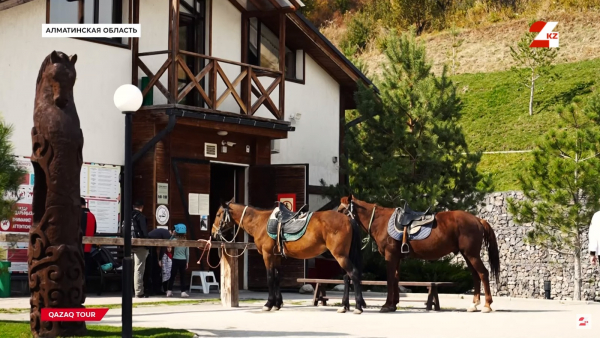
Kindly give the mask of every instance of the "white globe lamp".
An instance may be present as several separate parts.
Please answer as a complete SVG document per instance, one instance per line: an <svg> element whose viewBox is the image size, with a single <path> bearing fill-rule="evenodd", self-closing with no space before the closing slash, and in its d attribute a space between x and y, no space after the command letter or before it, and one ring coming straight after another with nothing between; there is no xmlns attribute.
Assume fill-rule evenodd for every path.
<svg viewBox="0 0 600 338"><path fill-rule="evenodd" d="M137 86L130 84L126 84L121 86L115 91L114 98L114 103L117 108L122 112L134 112L138 110L142 105L143 101L143 97L142 93Z"/></svg>

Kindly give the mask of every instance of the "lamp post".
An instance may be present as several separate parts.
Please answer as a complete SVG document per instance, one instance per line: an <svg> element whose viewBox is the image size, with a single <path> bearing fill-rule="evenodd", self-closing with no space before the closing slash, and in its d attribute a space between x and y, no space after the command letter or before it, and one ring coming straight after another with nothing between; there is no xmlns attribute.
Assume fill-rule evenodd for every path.
<svg viewBox="0 0 600 338"><path fill-rule="evenodd" d="M141 107L143 99L142 93L136 86L129 84L121 85L115 92L114 97L115 106L125 115L125 122L124 185L123 208L124 212L123 221L124 252L123 263L122 296L122 338L128 338L132 337L132 297L133 275L133 267L131 253L131 244L132 182L132 149L131 144L132 118L133 113Z"/></svg>

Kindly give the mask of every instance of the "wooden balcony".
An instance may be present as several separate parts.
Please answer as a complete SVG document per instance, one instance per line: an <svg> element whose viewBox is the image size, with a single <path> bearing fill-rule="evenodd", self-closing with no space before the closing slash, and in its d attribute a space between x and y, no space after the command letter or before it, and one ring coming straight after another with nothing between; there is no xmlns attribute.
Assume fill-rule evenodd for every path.
<svg viewBox="0 0 600 338"><path fill-rule="evenodd" d="M178 104L191 95L198 92L200 100L195 100L194 106L203 110L208 109L216 112L237 113L252 116L263 106L277 119L283 121L283 88L281 84L284 79L283 72L270 69L181 50L176 53L167 50L154 52L139 53L135 59L137 68L150 79L148 84L143 90L144 97L156 87L165 97L168 104ZM152 72L144 60L148 56L167 55L166 59L156 72ZM232 110L231 104L223 111L223 104L230 96L237 105L238 111ZM279 101L276 105L271 96L279 87ZM160 81L165 75L168 79L167 86ZM191 68L195 68L199 71L194 72ZM156 64L156 59L152 61Z"/></svg>

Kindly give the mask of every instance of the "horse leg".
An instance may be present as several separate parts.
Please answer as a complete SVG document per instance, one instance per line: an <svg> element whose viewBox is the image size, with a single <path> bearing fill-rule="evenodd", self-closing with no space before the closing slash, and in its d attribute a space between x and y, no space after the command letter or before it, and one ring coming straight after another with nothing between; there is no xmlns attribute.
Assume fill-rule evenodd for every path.
<svg viewBox="0 0 600 338"><path fill-rule="evenodd" d="M386 301L380 310L381 313L388 312L392 312L396 311L395 299L395 295L397 291L398 287L398 283L396 278L396 274L399 262L399 258L394 255L390 255L390 257L386 260L387 272L387 287L388 289Z"/></svg>
<svg viewBox="0 0 600 338"><path fill-rule="evenodd" d="M342 301L343 308L338 309L337 312L340 313L344 313L349 310L350 310L349 296L350 282L350 278L348 274L343 275L344 285L344 292L343 296Z"/></svg>
<svg viewBox="0 0 600 338"><path fill-rule="evenodd" d="M344 256L338 256L334 255L334 256L342 268L346 271L347 275L343 277L345 286L343 301L344 310L341 309L337 311L340 313L344 313L347 309L348 311L350 306L349 301L349 280L351 279L354 285L355 299L356 301L354 314L359 314L363 312L362 307L366 305L362 295L360 275L357 267L353 266L348 257Z"/></svg>
<svg viewBox="0 0 600 338"><path fill-rule="evenodd" d="M279 264L274 268L275 273L274 277L275 295L275 301L274 310L279 310L283 305L282 292L281 294L280 284L282 279L281 268Z"/></svg>
<svg viewBox="0 0 600 338"><path fill-rule="evenodd" d="M483 310L482 308L482 313L488 313L492 311L491 307L491 303L493 302L489 285L489 273L478 254L469 257L469 261L470 261L472 265L478 273L484 287L485 297L486 301Z"/></svg>
<svg viewBox="0 0 600 338"><path fill-rule="evenodd" d="M399 291L398 282L399 284L400 269L400 265L397 266L395 276L395 280L394 284L397 286L393 289L395 290L394 297L394 303L393 303L395 307L399 304L399 297L400 299Z"/></svg>
<svg viewBox="0 0 600 338"><path fill-rule="evenodd" d="M464 253L462 255L470 271L471 271L474 284L474 291L473 302L470 307L466 308L468 312L473 312L477 311L477 306L480 305L481 280L478 271L474 268L469 259Z"/></svg>
<svg viewBox="0 0 600 338"><path fill-rule="evenodd" d="M275 291L275 270L273 262L273 258L270 254L263 252L263 256L267 273L267 281L269 292L268 299L263 307L262 311L270 311L276 302Z"/></svg>

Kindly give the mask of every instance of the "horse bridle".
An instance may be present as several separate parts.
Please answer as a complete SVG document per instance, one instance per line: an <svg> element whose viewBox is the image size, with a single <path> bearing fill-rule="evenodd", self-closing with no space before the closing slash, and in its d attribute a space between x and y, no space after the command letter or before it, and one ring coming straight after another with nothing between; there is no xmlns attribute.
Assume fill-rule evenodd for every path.
<svg viewBox="0 0 600 338"><path fill-rule="evenodd" d="M371 232L371 228L377 206L378 205L374 204L372 214L369 223L367 231L368 235L368 240L364 247L360 250L364 250L371 240L372 237ZM348 212L348 216L353 220L357 221L357 217L354 213L354 209L355 209L353 200L350 200L350 201L348 205L341 203Z"/></svg>
<svg viewBox="0 0 600 338"><path fill-rule="evenodd" d="M230 203L232 202L227 202L225 205L224 210L224 214L221 218L217 232L217 234L222 241L229 242L224 237L222 233L222 228L227 225L234 221L233 220L230 213ZM248 206L245 206L239 223L237 232L235 230L235 221L233 226L234 228L234 236L231 242L235 241L235 237L236 239L238 233L242 226L243 219L247 210Z"/></svg>

